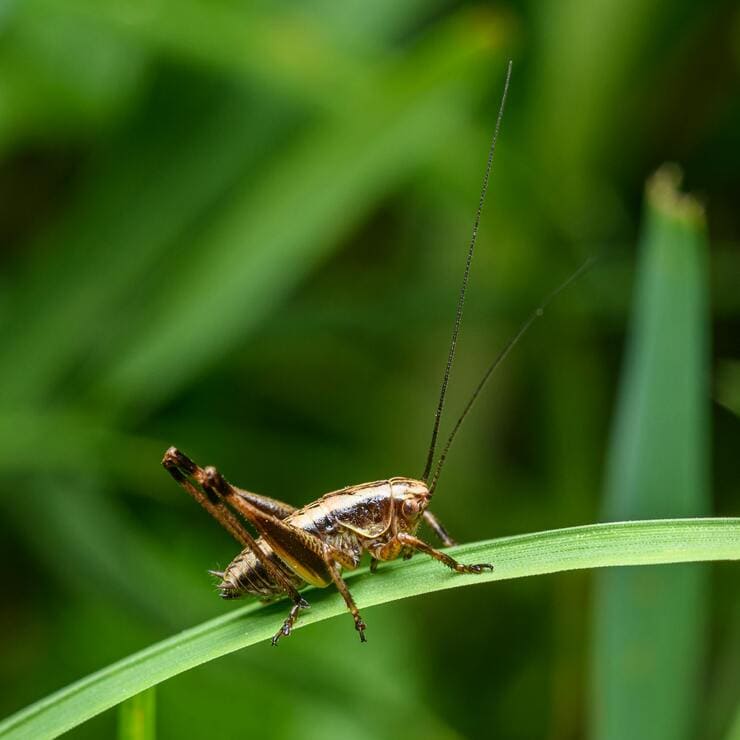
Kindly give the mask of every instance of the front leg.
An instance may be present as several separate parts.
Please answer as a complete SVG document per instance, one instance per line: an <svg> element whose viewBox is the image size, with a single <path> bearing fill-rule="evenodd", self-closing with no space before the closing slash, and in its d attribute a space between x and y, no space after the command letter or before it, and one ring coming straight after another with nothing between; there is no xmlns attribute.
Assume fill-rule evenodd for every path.
<svg viewBox="0 0 740 740"><path fill-rule="evenodd" d="M493 571L493 566L489 564L482 564L466 565L457 561L445 553L435 549L422 540L405 532L402 532L397 535L397 539L402 545L427 554L458 573L473 573L478 574L484 571Z"/></svg>

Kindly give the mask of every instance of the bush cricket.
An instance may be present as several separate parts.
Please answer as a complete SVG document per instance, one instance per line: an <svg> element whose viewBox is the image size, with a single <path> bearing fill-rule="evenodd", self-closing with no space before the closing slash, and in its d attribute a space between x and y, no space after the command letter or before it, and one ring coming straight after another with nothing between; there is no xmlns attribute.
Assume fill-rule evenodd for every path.
<svg viewBox="0 0 740 740"><path fill-rule="evenodd" d="M423 518L446 548L456 543L428 507L452 442L488 378L553 297L574 280L588 265L583 265L530 315L488 368L449 435L435 464L440 423L458 338L471 264L513 66L509 62L467 255L453 329L424 470L420 478L398 477L351 486L329 493L299 509L285 503L232 486L214 467L201 468L173 446L166 451L162 463L172 477L238 541L243 549L223 571L209 571L221 579L218 588L222 598L233 599L250 593L266 601L288 596L293 602L288 616L271 641L276 646L281 637L289 635L301 609L309 606L299 591L308 584L321 588L333 583L344 598L362 642L366 642L364 623L341 572L357 568L364 552L369 553L373 573L379 562L410 557L416 551L425 553L458 573L479 573L494 568L489 564L463 564L415 536ZM253 537L238 515L255 528L259 536Z"/></svg>

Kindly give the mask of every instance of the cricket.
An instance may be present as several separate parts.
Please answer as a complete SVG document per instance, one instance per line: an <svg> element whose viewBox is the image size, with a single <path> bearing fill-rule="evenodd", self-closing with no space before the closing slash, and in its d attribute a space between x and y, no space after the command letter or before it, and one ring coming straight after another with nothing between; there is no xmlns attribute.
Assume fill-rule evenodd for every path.
<svg viewBox="0 0 740 740"><path fill-rule="evenodd" d="M447 389L455 356L472 261L511 77L512 65L509 61L468 250L438 402L434 414L431 438L422 475L418 478L396 477L350 486L328 493L301 508L233 486L215 467L200 467L175 447L168 448L161 463L177 482L236 539L242 549L224 571L208 571L221 580L217 587L222 598L232 599L251 594L267 602L287 596L293 602L289 614L271 641L273 645L291 632L301 610L310 606L300 593L306 586L325 587L333 584L342 595L363 643L366 627L342 573L358 568L364 553L370 554L370 572L375 572L379 562L411 557L415 552L425 553L459 574L477 574L494 569L492 564L464 564L416 536L423 520L446 548L457 544L429 507L452 442L489 377L551 300L588 267L588 261L540 304L498 354L479 382L450 433L437 459L438 438ZM254 537L244 521L257 531Z"/></svg>

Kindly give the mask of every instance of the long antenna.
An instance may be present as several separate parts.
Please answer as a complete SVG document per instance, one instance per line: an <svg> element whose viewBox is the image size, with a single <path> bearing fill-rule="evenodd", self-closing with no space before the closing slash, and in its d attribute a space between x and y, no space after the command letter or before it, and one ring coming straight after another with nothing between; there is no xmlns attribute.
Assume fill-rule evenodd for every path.
<svg viewBox="0 0 740 740"><path fill-rule="evenodd" d="M474 390L471 396L454 426L443 448L435 469L429 488L430 494L434 491L450 448L461 426L482 390L493 373L534 322L543 315L544 311L553 299L587 271L598 258L597 256L591 256L573 273L561 284L547 296L522 324L515 334L511 337L486 371Z"/></svg>
<svg viewBox="0 0 740 740"><path fill-rule="evenodd" d="M503 116L512 70L512 60L508 61L505 82L494 131L489 151L480 197L474 221L471 240L468 251L462 284L458 300L454 325L445 369L441 386L439 399L435 414L432 433L423 474L420 480L427 481L432 468L448 384L455 355L457 341L463 313L463 309L473 255L478 233L482 211L487 191L498 136Z"/></svg>

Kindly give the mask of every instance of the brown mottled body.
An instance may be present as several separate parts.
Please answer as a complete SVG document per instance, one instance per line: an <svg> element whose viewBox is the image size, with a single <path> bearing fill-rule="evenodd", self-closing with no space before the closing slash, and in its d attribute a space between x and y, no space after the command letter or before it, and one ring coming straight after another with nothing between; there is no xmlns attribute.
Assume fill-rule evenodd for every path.
<svg viewBox="0 0 740 740"><path fill-rule="evenodd" d="M368 552L374 562L392 560L417 550L425 552L454 570L463 573L479 573L492 567L487 564L463 565L414 536L422 518L428 513L431 526L447 544L453 543L440 524L427 510L431 495L424 481L400 477L352 486L329 493L300 509L294 509L287 504L233 487L213 468L201 468L174 447L165 452L163 464L176 480L224 526L245 547L221 574L218 588L222 596L229 599L251 593L265 600L288 595L295 601L288 618L273 639L275 644L282 635L289 634L300 609L308 606L297 591L308 584L323 588L333 582L344 597L363 642L365 626L340 573L357 568L364 552ZM260 536L254 539L234 515L235 510L256 528Z"/></svg>
<svg viewBox="0 0 740 740"><path fill-rule="evenodd" d="M388 560L396 558L401 548L396 536L399 531L415 531L418 526L418 512L410 523L404 516L398 516L394 500L410 489L425 495L426 488L422 482L401 478L389 479L345 488L328 494L300 509L295 510L283 519L285 523L321 539L328 548L341 552L345 559L344 569L352 570L359 565L363 552L368 551L376 560ZM251 550L246 547L224 571L220 589L224 595L231 598L247 593L262 595L283 594L276 583L267 583L264 568ZM328 572L306 570L299 565L293 571L306 583L320 587L328 586L332 578ZM272 547L260 537L264 551L279 560ZM290 559L283 551L283 557Z"/></svg>

